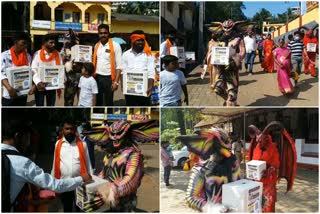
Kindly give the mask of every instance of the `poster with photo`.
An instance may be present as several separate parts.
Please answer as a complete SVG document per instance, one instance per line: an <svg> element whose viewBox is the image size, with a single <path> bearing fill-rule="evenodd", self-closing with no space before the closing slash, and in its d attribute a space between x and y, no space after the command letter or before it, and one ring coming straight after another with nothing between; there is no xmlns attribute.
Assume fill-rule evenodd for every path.
<svg viewBox="0 0 320 214"><path fill-rule="evenodd" d="M40 78L42 82L46 84L46 90L53 90L57 89L64 88L64 76L65 78L64 66L46 66L40 68Z"/></svg>
<svg viewBox="0 0 320 214"><path fill-rule="evenodd" d="M128 71L123 73L123 84L124 94L138 96L147 96L148 80L147 72L133 71Z"/></svg>
<svg viewBox="0 0 320 214"><path fill-rule="evenodd" d="M22 66L18 67L14 67L6 69L6 74L8 78L9 83L12 87L18 91L18 96L22 95L26 95L31 88L32 86L32 72L30 67L28 66Z"/></svg>

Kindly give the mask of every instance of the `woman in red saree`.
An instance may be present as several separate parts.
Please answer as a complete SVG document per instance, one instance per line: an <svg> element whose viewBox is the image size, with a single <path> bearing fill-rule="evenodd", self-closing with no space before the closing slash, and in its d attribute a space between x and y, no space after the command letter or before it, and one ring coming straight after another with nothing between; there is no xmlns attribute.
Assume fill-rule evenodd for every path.
<svg viewBox="0 0 320 214"><path fill-rule="evenodd" d="M274 60L273 56L272 51L275 46L274 42L271 38L271 36L272 35L268 34L267 39L264 40L263 43L264 56L264 60L261 64L262 68L266 71L271 73L272 72L274 71Z"/></svg>

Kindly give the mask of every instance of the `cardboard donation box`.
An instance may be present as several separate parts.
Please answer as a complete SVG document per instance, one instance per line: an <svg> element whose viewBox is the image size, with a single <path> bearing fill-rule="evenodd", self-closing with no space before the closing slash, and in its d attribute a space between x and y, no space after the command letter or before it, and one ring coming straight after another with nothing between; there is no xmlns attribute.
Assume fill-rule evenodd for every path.
<svg viewBox="0 0 320 214"><path fill-rule="evenodd" d="M246 163L246 175L248 179L261 180L263 174L262 174L265 169L266 171L266 162L264 161L252 160Z"/></svg>
<svg viewBox="0 0 320 214"><path fill-rule="evenodd" d="M32 86L32 72L30 67L26 66L22 66L18 67L14 67L8 68L6 69L6 73L8 80L9 84L15 89L19 91L18 94L18 96L22 95L26 95L31 88Z"/></svg>
<svg viewBox="0 0 320 214"><path fill-rule="evenodd" d="M71 60L75 60L75 62L92 62L92 48L91 46L81 45L74 45L71 49Z"/></svg>
<svg viewBox="0 0 320 214"><path fill-rule="evenodd" d="M215 46L217 47L212 47L211 58L211 64L216 65L229 65L229 59L231 52L230 54L231 48L229 47L223 47Z"/></svg>
<svg viewBox="0 0 320 214"><path fill-rule="evenodd" d="M262 197L263 183L259 182L243 179L237 181L225 184L223 184L222 189L222 204L227 207L232 209L236 212L258 213L262 211Z"/></svg>
<svg viewBox="0 0 320 214"><path fill-rule="evenodd" d="M307 52L316 52L316 44L314 43L307 43Z"/></svg>
<svg viewBox="0 0 320 214"><path fill-rule="evenodd" d="M47 66L41 67L39 68L40 76L41 81L46 84L46 90L53 90L57 89L64 88L64 83L65 73L63 64L58 66Z"/></svg>
<svg viewBox="0 0 320 214"><path fill-rule="evenodd" d="M186 64L185 65L186 57L184 47L178 47L174 46L176 47L171 47L170 50L170 55L173 55L177 57L178 59L180 69L181 68L185 68Z"/></svg>
<svg viewBox="0 0 320 214"><path fill-rule="evenodd" d="M98 177L94 175L92 175L93 182L76 188L76 205L82 210L86 212L102 212L110 209L110 206L104 203L101 198L97 195L97 188L104 184L108 183L108 181L104 179Z"/></svg>
<svg viewBox="0 0 320 214"><path fill-rule="evenodd" d="M139 71L126 71L124 72L123 73L123 86L124 94L138 96L143 96L147 97L148 81L148 76L147 72Z"/></svg>

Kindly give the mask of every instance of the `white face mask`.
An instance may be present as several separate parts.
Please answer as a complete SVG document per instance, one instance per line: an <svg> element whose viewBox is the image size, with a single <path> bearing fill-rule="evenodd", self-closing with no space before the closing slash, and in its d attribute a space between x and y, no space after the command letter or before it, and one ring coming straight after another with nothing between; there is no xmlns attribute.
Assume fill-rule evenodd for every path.
<svg viewBox="0 0 320 214"><path fill-rule="evenodd" d="M293 38L295 38L295 40L299 40L300 38L301 37L297 36Z"/></svg>

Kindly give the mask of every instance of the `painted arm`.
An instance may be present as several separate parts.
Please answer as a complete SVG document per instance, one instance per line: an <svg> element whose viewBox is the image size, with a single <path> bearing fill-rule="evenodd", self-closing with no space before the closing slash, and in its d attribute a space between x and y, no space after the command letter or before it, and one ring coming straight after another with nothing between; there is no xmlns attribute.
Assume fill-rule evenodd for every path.
<svg viewBox="0 0 320 214"><path fill-rule="evenodd" d="M206 204L207 203L204 191L205 187L205 181L204 177L201 173L199 169L200 168L194 168L188 186L186 199L188 206L194 209L201 211L202 209Z"/></svg>
<svg viewBox="0 0 320 214"><path fill-rule="evenodd" d="M135 152L130 155L126 165L125 175L121 178L118 179L114 181L114 185L116 186L116 196L118 197L122 197L130 194L135 192L137 189L140 183L143 173L143 160L140 152Z"/></svg>

